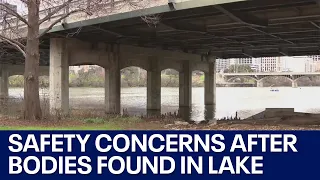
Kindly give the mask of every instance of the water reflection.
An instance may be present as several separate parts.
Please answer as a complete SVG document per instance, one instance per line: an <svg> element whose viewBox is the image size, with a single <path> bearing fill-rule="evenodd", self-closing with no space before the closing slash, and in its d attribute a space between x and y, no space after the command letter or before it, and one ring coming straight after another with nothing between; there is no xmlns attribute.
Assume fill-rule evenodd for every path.
<svg viewBox="0 0 320 180"><path fill-rule="evenodd" d="M180 106L179 111L181 118L187 121L210 121L215 119L215 106L211 105L206 105L205 107L204 105L203 111L200 113L196 111L201 109L194 107L181 107Z"/></svg>
<svg viewBox="0 0 320 180"><path fill-rule="evenodd" d="M159 110L147 110L147 116L150 117L159 117L161 115L161 111ZM132 114L131 112L130 114ZM143 113L142 115L144 115Z"/></svg>

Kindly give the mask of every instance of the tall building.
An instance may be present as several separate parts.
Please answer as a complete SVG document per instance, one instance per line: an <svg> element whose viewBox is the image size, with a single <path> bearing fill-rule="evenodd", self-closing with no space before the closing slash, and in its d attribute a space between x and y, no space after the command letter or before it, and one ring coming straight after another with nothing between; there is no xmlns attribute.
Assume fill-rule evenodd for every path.
<svg viewBox="0 0 320 180"><path fill-rule="evenodd" d="M320 60L320 55L315 55L311 56L307 56L311 58L312 58L313 62L319 62Z"/></svg>
<svg viewBox="0 0 320 180"><path fill-rule="evenodd" d="M312 58L311 58L307 56L295 56L293 57L281 57L282 61L282 65L283 69L282 71L299 72L313 72L312 68L313 68Z"/></svg>
<svg viewBox="0 0 320 180"><path fill-rule="evenodd" d="M230 60L228 59L217 59L216 62L216 68L217 72L219 72L223 71L229 67L230 65Z"/></svg>
<svg viewBox="0 0 320 180"><path fill-rule="evenodd" d="M320 72L320 55L316 55L312 56L309 56L309 58L313 59L310 61L312 61L311 65L312 63L311 68L312 66L312 72Z"/></svg>
<svg viewBox="0 0 320 180"><path fill-rule="evenodd" d="M222 72L221 71L230 67L230 65L248 65L256 72L320 72L320 55L318 56L296 56L290 57L286 56L280 57L272 57L250 58L241 58L223 59L219 59L216 63L218 72Z"/></svg>
<svg viewBox="0 0 320 180"><path fill-rule="evenodd" d="M251 58L239 58L238 60L238 64L243 65L252 65L253 63L253 59Z"/></svg>
<svg viewBox="0 0 320 180"><path fill-rule="evenodd" d="M234 59L230 59L230 64L232 65L236 64L241 65L252 65L253 63L253 59L251 58L232 58Z"/></svg>
<svg viewBox="0 0 320 180"><path fill-rule="evenodd" d="M246 65L250 66L253 71L258 72L260 71L260 59L256 58L234 58L236 59L231 59L230 61L230 65Z"/></svg>
<svg viewBox="0 0 320 180"><path fill-rule="evenodd" d="M262 58L257 58L260 64L260 71L263 72L281 72L282 70L282 62L280 57L260 57Z"/></svg>

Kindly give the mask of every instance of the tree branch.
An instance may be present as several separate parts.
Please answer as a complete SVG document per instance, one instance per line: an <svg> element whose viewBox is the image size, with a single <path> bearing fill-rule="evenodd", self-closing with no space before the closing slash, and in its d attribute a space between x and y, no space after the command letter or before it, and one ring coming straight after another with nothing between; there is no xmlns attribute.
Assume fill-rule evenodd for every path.
<svg viewBox="0 0 320 180"><path fill-rule="evenodd" d="M23 19L23 16L19 14L15 11L13 10L7 5L3 3L0 3L0 8L1 9L9 14L10 14L15 17L17 18L24 23L25 23L29 28L30 26L28 22L24 17ZM1 8L2 7L4 7L4 9Z"/></svg>
<svg viewBox="0 0 320 180"><path fill-rule="evenodd" d="M49 13L49 14L39 21L39 25L40 25L51 18L51 17L67 6L74 0L68 0L68 1L59 6L53 11Z"/></svg>
<svg viewBox="0 0 320 180"><path fill-rule="evenodd" d="M19 42L15 40L11 39L8 38L0 34L0 39L2 39L13 46L22 53L25 58L26 56L26 54L24 50L22 49L26 47Z"/></svg>
<svg viewBox="0 0 320 180"><path fill-rule="evenodd" d="M66 14L65 14L55 21L47 28L40 34L39 34L38 38L42 37L44 35L48 32L58 23L72 14L79 12L83 12L86 10L80 9L76 10L70 12Z"/></svg>

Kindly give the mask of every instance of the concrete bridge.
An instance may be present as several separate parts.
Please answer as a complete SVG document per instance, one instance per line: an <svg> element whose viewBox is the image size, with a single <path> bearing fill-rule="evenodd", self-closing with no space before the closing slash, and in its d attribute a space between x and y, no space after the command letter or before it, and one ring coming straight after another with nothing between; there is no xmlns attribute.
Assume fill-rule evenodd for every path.
<svg viewBox="0 0 320 180"><path fill-rule="evenodd" d="M288 79L292 82L292 87L297 87L297 80L303 77L309 77L320 76L320 74L319 72L307 73L287 72L272 72L268 73L225 73L221 75L229 82L237 78L244 77L248 78L253 79L257 82L257 87L263 87L263 80L268 77L273 77L275 76L280 77L284 77Z"/></svg>
<svg viewBox="0 0 320 180"><path fill-rule="evenodd" d="M41 40L40 53L41 51L40 65L50 67L50 107L52 111L58 110L67 114L69 110L68 75L69 66L94 64L105 68L106 73L105 108L108 113L120 113L120 70L125 67L134 66L140 67L148 71L147 90L147 109L159 111L161 107L160 71L169 67L180 72L179 91L179 101L180 107L191 107L191 71L198 70L205 72L205 104L209 106L215 106L215 89L216 85L215 78L215 58L228 58L251 57L313 55L318 54L320 45L315 39L320 38L319 29L320 6L316 0L200 0L179 1L151 0L157 2L155 7L151 7L152 3L148 7L132 11L127 10L100 17L84 17L76 15L67 19L50 30ZM24 65L24 58L20 53L0 42L1 95L7 92L7 78L11 73L10 65ZM160 17L158 24L147 24L142 17L151 16ZM44 23L42 31L47 27ZM61 13L68 12L65 8Z"/></svg>

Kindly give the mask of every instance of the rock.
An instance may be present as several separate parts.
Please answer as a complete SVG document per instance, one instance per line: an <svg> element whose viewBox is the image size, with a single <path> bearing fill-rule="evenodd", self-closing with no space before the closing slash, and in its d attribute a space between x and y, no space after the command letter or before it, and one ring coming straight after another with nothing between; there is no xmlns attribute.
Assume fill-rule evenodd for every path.
<svg viewBox="0 0 320 180"><path fill-rule="evenodd" d="M177 125L182 125L185 126L190 124L187 122L179 121L175 121L174 124Z"/></svg>
<svg viewBox="0 0 320 180"><path fill-rule="evenodd" d="M168 129L169 128L172 126L174 126L174 124L168 124L164 125L164 128Z"/></svg>
<svg viewBox="0 0 320 180"><path fill-rule="evenodd" d="M210 126L214 126L217 125L217 120L211 120L209 121L208 122L209 127Z"/></svg>

